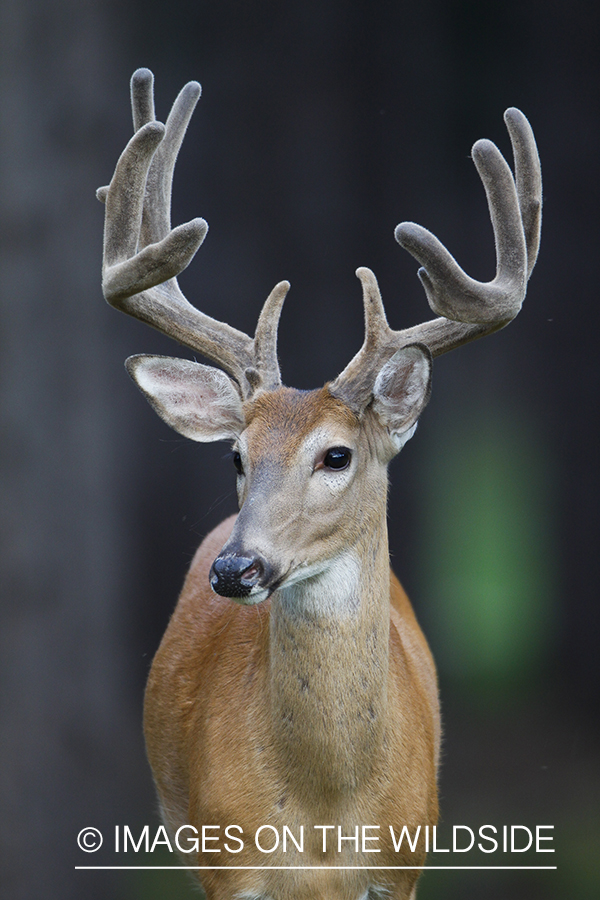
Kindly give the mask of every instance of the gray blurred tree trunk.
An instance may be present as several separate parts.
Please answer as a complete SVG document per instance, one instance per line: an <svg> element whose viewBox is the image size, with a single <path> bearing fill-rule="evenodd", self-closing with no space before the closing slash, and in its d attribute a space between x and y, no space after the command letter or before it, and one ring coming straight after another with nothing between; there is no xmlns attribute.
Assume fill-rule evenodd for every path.
<svg viewBox="0 0 600 900"><path fill-rule="evenodd" d="M122 451L112 379L121 371L122 349L114 346L110 311L104 309L99 287L99 260L102 211L92 196L99 177L116 71L110 67L116 51L112 5L96 0L4 0L0 9L1 260L0 265L1 465L0 736L0 823L2 896L16 900L109 896L111 882L89 877L83 884L74 864L83 862L74 842L81 827L122 821L140 782L134 772L143 764L138 720L128 715L131 699L124 690L123 618L118 614L126 595L124 559L128 548L113 461ZM126 462L118 470L126 477Z"/></svg>

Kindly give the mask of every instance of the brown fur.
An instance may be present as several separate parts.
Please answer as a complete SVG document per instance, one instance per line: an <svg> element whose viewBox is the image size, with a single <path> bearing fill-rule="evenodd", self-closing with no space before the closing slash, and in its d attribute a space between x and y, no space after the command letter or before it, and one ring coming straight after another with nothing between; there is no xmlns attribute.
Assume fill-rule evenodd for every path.
<svg viewBox="0 0 600 900"><path fill-rule="evenodd" d="M204 853L188 858L188 865L302 866L315 865L395 866L424 864L423 841L413 855L405 844L395 853L388 829L432 825L437 821L436 772L440 731L435 668L405 592L389 569L385 511L385 463L372 461L377 429L367 414L361 424L340 402L319 391L307 395L283 389L254 400L244 435L249 459L262 462L246 476L255 501L251 530L271 545L283 540L272 520L285 516L285 499L301 508L309 502L296 482L303 436L313 428L331 428L359 445L371 445L371 475L362 470L347 498L337 500L338 518L318 541L324 555L334 556L348 542L362 561L356 610L352 614L296 616L275 592L272 597L253 607L216 596L209 587L209 568L234 529L236 516L225 521L204 540L194 559L177 606L152 667L146 694L145 729L148 751L166 821L173 833L183 824L220 826L219 854ZM372 884L385 887L396 900L410 898L419 872L362 870L210 871L199 873L209 900L229 900L246 895L283 900L359 900ZM341 825L344 835L354 835L356 825L378 826L378 854L357 852L349 841L337 853L337 833L329 832L330 851L322 853L322 834L314 825ZM254 847L254 833L263 825L290 829L297 839L302 824L306 841L302 855L291 844L268 855ZM270 460L283 484L272 516L269 498L262 499L261 478L273 483L273 474L266 461ZM236 855L225 850L224 828L234 824L243 828L244 851ZM285 533L298 554L304 552L290 517ZM264 833L264 844L270 847L271 835Z"/></svg>
<svg viewBox="0 0 600 900"><path fill-rule="evenodd" d="M299 441L318 424L329 417L333 417L342 422L350 429L358 427L358 419L343 402L333 397L326 388L304 392L292 388L282 387L277 390L263 393L245 404L244 409L247 427L251 427L255 422L256 442L255 452L263 456L268 447L274 445L278 451L278 457L282 463L290 466Z"/></svg>

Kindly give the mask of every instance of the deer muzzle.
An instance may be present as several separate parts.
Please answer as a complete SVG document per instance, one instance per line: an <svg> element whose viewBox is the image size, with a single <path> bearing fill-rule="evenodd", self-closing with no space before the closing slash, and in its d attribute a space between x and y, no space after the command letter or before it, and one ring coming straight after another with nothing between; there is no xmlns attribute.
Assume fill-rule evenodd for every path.
<svg viewBox="0 0 600 900"><path fill-rule="evenodd" d="M221 596L231 598L244 598L249 596L254 588L265 589L273 580L273 570L262 557L228 553L218 556L213 562L210 573L210 583L213 591Z"/></svg>

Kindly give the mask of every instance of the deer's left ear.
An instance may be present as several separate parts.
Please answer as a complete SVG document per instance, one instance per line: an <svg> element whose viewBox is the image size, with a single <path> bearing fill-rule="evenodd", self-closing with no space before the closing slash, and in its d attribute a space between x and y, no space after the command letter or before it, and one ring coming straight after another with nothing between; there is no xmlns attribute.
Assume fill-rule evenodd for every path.
<svg viewBox="0 0 600 900"><path fill-rule="evenodd" d="M373 409L382 424L388 431L398 452L414 432L418 418L429 399L431 388L432 356L426 345L416 344L401 348L388 360L379 372L375 381L373 391Z"/></svg>

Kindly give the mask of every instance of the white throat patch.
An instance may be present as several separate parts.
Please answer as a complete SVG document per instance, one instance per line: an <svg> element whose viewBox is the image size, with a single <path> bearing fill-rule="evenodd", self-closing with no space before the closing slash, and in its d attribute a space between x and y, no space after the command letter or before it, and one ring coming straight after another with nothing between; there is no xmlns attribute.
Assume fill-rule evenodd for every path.
<svg viewBox="0 0 600 900"><path fill-rule="evenodd" d="M360 599L361 564L356 554L352 551L346 551L335 559L322 564L296 570L291 580L280 589L279 594L282 606L288 615L333 618L339 619L351 616L358 610Z"/></svg>

